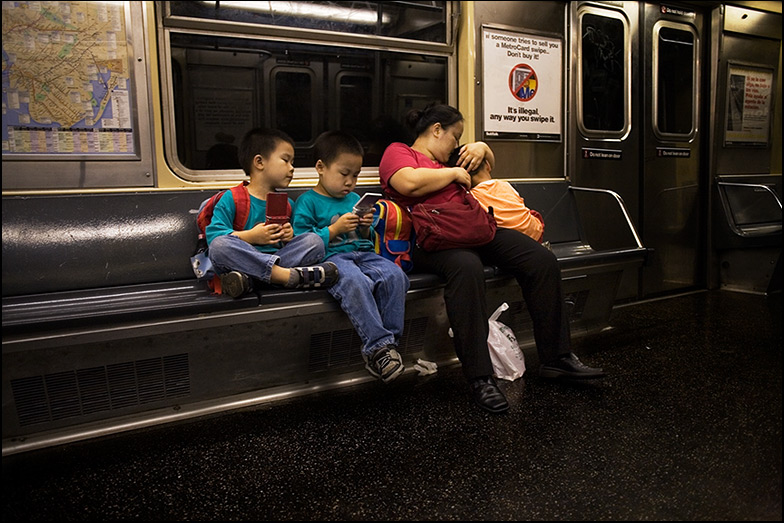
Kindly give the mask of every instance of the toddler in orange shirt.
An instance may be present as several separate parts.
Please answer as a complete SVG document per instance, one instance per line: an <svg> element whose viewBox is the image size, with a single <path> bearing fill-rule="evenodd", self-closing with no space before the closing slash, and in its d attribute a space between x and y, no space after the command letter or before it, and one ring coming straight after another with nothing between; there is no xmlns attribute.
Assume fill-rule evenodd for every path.
<svg viewBox="0 0 784 523"><path fill-rule="evenodd" d="M486 211L491 207L498 226L505 228L517 230L540 242L543 242L544 222L540 213L527 207L524 200L510 183L505 181L492 179L490 164L484 160L481 165L474 171L470 171L472 187L471 193Z"/></svg>

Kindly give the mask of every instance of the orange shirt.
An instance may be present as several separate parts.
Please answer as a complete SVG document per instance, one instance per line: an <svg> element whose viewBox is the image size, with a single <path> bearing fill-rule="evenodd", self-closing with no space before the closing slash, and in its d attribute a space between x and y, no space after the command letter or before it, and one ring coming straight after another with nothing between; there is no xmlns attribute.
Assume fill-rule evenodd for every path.
<svg viewBox="0 0 784 523"><path fill-rule="evenodd" d="M471 193L479 202L485 210L492 206L497 225L504 228L515 229L538 241L542 238L544 226L530 211L526 206L523 199L510 183L498 180L488 180L471 189Z"/></svg>

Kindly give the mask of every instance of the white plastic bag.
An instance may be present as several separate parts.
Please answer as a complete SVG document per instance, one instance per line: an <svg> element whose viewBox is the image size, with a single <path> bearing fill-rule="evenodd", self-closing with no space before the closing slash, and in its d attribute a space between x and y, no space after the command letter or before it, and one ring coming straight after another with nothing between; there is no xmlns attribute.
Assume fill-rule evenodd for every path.
<svg viewBox="0 0 784 523"><path fill-rule="evenodd" d="M508 303L502 303L489 319L489 327L488 346L493 366L495 377L506 380L513 381L523 376L526 369L523 354L513 332L509 327L498 321L500 314L509 308Z"/></svg>

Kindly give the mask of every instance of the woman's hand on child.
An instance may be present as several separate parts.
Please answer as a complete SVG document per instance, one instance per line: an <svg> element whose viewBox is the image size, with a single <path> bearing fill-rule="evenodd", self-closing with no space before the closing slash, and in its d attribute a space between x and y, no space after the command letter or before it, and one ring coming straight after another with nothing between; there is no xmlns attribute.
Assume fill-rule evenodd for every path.
<svg viewBox="0 0 784 523"><path fill-rule="evenodd" d="M473 142L464 145L461 149L459 157L457 162L457 166L461 167L470 172L477 169L486 158L488 147L484 142Z"/></svg>

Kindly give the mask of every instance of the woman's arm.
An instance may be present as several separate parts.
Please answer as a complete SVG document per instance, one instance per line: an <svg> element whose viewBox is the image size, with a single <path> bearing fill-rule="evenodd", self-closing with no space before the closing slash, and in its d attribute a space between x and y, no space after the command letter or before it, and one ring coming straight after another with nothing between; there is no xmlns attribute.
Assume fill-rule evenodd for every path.
<svg viewBox="0 0 784 523"><path fill-rule="evenodd" d="M424 168L404 167L395 172L389 179L389 185L402 195L409 197L421 197L441 189L454 182L464 185L469 190L471 186L471 178L467 171L460 167L446 168Z"/></svg>

